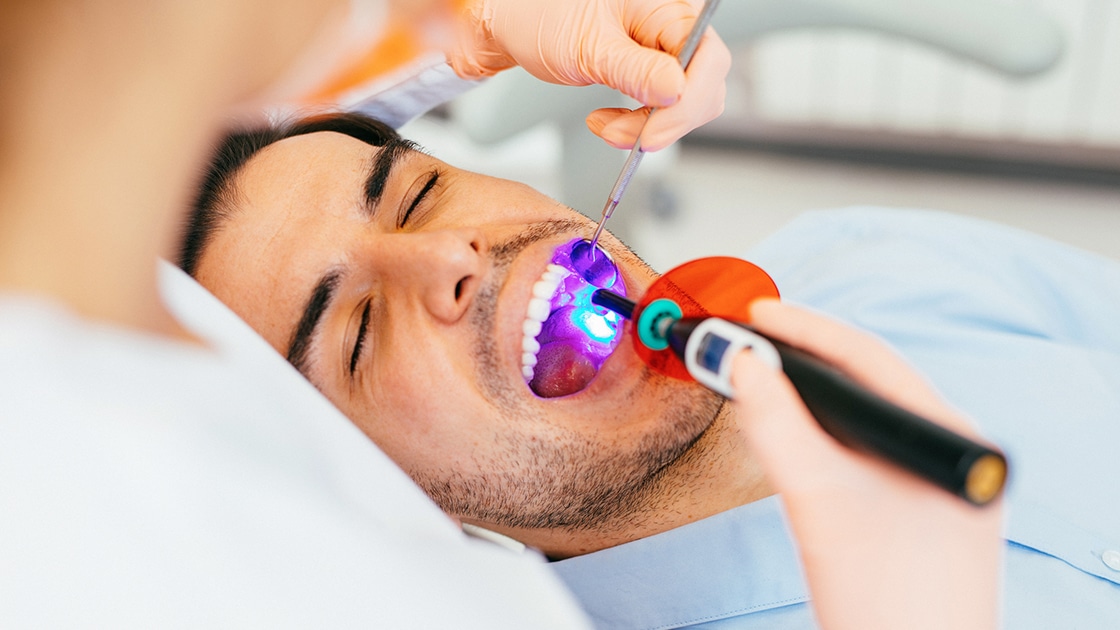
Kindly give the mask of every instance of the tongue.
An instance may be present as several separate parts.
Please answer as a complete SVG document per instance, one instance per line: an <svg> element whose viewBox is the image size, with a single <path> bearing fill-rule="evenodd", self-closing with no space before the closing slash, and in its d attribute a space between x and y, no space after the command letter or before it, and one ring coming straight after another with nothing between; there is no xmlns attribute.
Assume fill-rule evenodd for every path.
<svg viewBox="0 0 1120 630"><path fill-rule="evenodd" d="M534 377L530 383L530 388L539 396L547 398L565 396L581 391L588 385L595 375L596 371L591 361L577 350L569 341L556 341L543 346L537 355L538 362L534 369Z"/></svg>

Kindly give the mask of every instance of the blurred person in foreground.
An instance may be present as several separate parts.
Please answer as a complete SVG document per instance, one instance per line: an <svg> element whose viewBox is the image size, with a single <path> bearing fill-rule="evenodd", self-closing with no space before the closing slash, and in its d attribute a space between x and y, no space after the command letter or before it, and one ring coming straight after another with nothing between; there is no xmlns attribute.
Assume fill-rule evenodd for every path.
<svg viewBox="0 0 1120 630"><path fill-rule="evenodd" d="M604 81L664 110L661 140L667 143L718 113L728 54L711 32L695 70L684 76L671 54L690 29L696 7L679 1L553 3L485 0L451 3L212 0L181 2L43 0L0 5L0 370L0 626L177 626L582 627L586 619L540 563L471 542L378 450L302 380L271 355L222 345L206 335L205 324L229 315L214 305L189 326L170 315L159 294L157 257L173 253L181 219L209 147L231 115L251 116L263 106L294 100L278 86L307 86L307 79L363 46L402 9L416 22L452 14L459 36L447 39L447 60L463 77L482 76L519 63L547 79L577 84ZM592 117L608 140L624 143L630 112L610 111Z"/></svg>

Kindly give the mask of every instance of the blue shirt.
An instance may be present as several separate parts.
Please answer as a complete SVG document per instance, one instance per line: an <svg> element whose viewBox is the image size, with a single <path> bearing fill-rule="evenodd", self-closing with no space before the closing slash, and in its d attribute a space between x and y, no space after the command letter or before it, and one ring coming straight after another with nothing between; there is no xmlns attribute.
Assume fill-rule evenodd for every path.
<svg viewBox="0 0 1120 630"><path fill-rule="evenodd" d="M976 220L923 211L861 208L804 214L754 249L750 258L774 276L785 301L809 306L882 336L932 381L947 399L977 422L985 434L1005 449L1013 467L1008 489L1003 620L1006 628L1120 628L1120 372L1120 263L1031 234ZM794 544L786 527L780 497L770 497L661 534L552 565L601 628L815 628Z"/></svg>

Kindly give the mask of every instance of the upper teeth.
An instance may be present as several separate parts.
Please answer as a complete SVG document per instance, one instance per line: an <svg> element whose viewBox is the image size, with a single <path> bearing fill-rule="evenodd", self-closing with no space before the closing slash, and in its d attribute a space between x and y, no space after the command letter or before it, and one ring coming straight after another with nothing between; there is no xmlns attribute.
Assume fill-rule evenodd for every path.
<svg viewBox="0 0 1120 630"><path fill-rule="evenodd" d="M567 270L555 264L549 264L539 280L532 286L532 295L527 308L526 317L523 323L522 356L522 373L526 382L531 381L533 377L540 345L536 338L540 334L543 322L547 319L551 311L551 299L564 279L569 274Z"/></svg>

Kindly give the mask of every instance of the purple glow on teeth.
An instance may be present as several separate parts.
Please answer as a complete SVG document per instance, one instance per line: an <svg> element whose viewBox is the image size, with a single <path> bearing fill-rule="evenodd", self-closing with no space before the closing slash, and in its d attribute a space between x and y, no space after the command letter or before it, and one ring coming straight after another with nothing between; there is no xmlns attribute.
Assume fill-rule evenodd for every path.
<svg viewBox="0 0 1120 630"><path fill-rule="evenodd" d="M606 288L625 296L626 288L616 267L604 250L596 248L593 252L585 239L576 239L557 248L550 265L539 283L543 294L555 283L556 288L547 299L542 293L540 298L549 300L549 313L541 325L539 334L532 337L530 327L526 326L527 345L540 350L533 352L527 347L523 367L524 375L534 392L543 397L570 395L585 388L617 346L622 336L624 320L615 313L591 303L590 296L597 288ZM528 316L536 320L539 314L533 309Z"/></svg>

